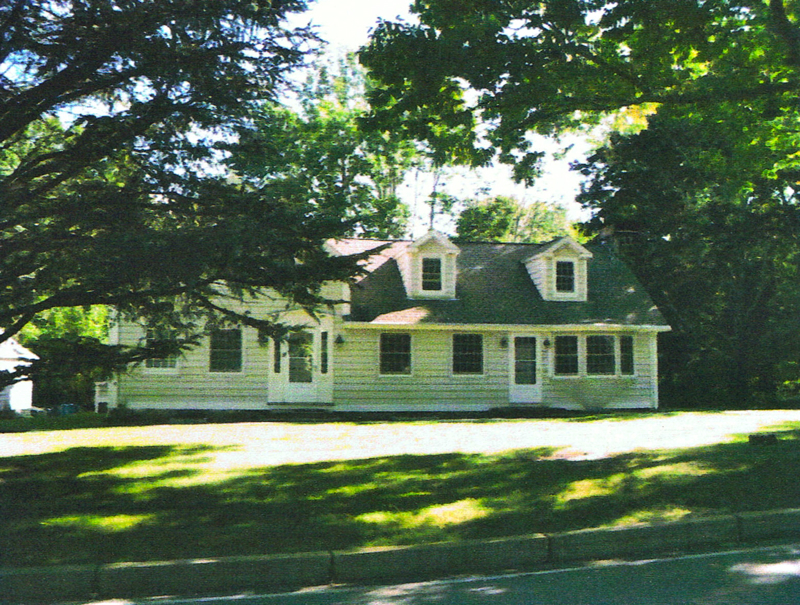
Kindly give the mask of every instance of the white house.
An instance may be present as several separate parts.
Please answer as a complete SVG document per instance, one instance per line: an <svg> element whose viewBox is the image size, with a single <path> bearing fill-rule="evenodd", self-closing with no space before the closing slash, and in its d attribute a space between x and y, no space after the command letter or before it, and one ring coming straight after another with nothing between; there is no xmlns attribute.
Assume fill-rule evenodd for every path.
<svg viewBox="0 0 800 605"><path fill-rule="evenodd" d="M32 381L24 380L6 387L0 391L0 410L11 410L18 411L32 407ZM0 371L12 371L21 366L28 365L32 360L37 359L35 355L11 337L0 344Z"/></svg>
<svg viewBox="0 0 800 605"><path fill-rule="evenodd" d="M202 345L181 356L152 360L98 387L98 403L140 409L328 409L332 411L480 411L508 407L549 407L570 409L653 408L658 407L657 334L670 329L635 277L604 243L582 245L567 237L544 244L456 243L433 230L416 241L339 240L330 244L331 254L350 255L384 247L368 258L365 274L352 283L327 283L324 290L331 299L345 301L314 319L301 310L282 311L282 318L304 328L283 341L260 342L255 330L244 326L213 331ZM147 339L147 326L120 322L112 332L113 343L132 345ZM253 316L266 318L283 308L284 303L266 296L244 304Z"/></svg>

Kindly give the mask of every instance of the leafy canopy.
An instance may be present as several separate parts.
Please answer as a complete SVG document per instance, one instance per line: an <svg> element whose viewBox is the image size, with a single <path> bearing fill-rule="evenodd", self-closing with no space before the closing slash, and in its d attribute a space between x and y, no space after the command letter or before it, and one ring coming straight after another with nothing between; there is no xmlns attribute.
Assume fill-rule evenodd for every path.
<svg viewBox="0 0 800 605"><path fill-rule="evenodd" d="M617 131L580 167L588 181L579 200L594 213L588 229L597 234L610 235L674 328L661 339L660 373L664 398L684 406L704 401L723 406L768 405L783 391L800 392L800 281L800 213L798 156L800 124L800 4L795 0L549 0L540 3L510 0L419 0L412 5L420 24L383 23L360 56L381 85L372 95L372 123L377 129L398 127L437 146L448 143L436 138L437 120L462 124L462 144L473 150L465 156L475 164L494 154L514 166L517 179L534 180L540 155L529 134L552 135L599 126ZM628 118L636 119L637 129L623 126Z"/></svg>
<svg viewBox="0 0 800 605"><path fill-rule="evenodd" d="M320 281L348 276L355 270L351 260L328 257L321 243L346 229L337 216L328 216L295 191L254 191L231 182L217 167L224 154L222 147L254 105L281 93L288 71L301 64L315 38L308 29L288 30L284 18L307 7L304 0L11 0L0 4L0 319L4 339L11 337L39 314L53 308L114 304L123 314L150 323L165 323L184 331L186 344L202 318L214 317L242 321L268 331L272 324L236 315L224 305L225 296L239 296L272 286L301 306L318 303Z"/></svg>
<svg viewBox="0 0 800 605"><path fill-rule="evenodd" d="M570 234L571 230L563 207L550 205L540 201L524 204L515 199L503 196L470 202L460 213L456 221L457 240L464 241L533 242L546 242L556 238Z"/></svg>
<svg viewBox="0 0 800 605"><path fill-rule="evenodd" d="M484 163L497 152L501 160L514 165L517 179L531 181L542 153L533 148L528 133L551 135L570 129L580 129L624 108L669 105L712 107L721 101L769 99L778 113L789 108L798 84L797 69L800 64L800 37L794 21L797 3L774 0L677 0L666 2L655 0L550 0L543 2L496 0L418 0L411 6L419 24L383 22L361 53L361 59L381 85L371 93L372 123L376 129L397 128L440 149L460 149L460 156L476 164ZM460 129L460 138L440 137L442 124Z"/></svg>
<svg viewBox="0 0 800 605"><path fill-rule="evenodd" d="M228 165L249 186L274 197L307 198L321 211L340 218L348 224L347 234L384 238L404 236L407 226L408 210L398 197L398 189L406 175L421 158L413 142L401 140L389 133L365 132L359 122L367 110L363 95L369 83L363 70L351 54L335 63L325 62L309 71L306 81L292 103L265 102L254 111L250 121L239 130L237 140L231 147Z"/></svg>
<svg viewBox="0 0 800 605"><path fill-rule="evenodd" d="M747 105L736 107L721 105L713 111L695 112L683 107L662 110L648 120L648 128L637 135L615 136L589 159L582 169L592 176L579 200L595 212L589 227L592 231L614 230L620 249L674 328L661 339L663 395L683 405L705 400L729 405L767 404L799 378L796 361L800 358L800 292L798 274L800 255L800 221L798 183L790 173L776 175L773 168L786 157L764 142L775 135L775 126Z"/></svg>

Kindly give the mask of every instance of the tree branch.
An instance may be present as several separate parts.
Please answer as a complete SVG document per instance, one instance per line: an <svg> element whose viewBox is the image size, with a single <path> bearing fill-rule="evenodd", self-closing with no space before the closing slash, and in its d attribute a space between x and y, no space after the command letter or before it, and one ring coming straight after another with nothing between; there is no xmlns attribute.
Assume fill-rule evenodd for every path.
<svg viewBox="0 0 800 605"><path fill-rule="evenodd" d="M22 15L22 9L27 0L16 0L15 4L8 14L7 18L0 25L0 64L2 64L10 53L7 47L10 48L10 44L7 44L6 36L13 37L13 33L9 34L10 31L13 31L14 26L19 22Z"/></svg>
<svg viewBox="0 0 800 605"><path fill-rule="evenodd" d="M29 312L24 314L15 321L0 332L0 343L7 341L18 333L36 316L36 312Z"/></svg>
<svg viewBox="0 0 800 605"><path fill-rule="evenodd" d="M800 30L791 22L786 14L784 4L782 0L770 0L769 4L769 8L771 19L772 29L786 45L788 64L794 67L800 67Z"/></svg>

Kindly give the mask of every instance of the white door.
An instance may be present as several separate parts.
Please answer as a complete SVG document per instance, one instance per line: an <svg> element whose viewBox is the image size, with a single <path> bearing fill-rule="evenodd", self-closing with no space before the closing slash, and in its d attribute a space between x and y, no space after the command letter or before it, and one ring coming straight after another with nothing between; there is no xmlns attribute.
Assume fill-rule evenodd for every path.
<svg viewBox="0 0 800 605"><path fill-rule="evenodd" d="M541 391L539 353L539 337L532 335L517 335L512 338L510 362L510 403L541 403Z"/></svg>
<svg viewBox="0 0 800 605"><path fill-rule="evenodd" d="M286 393L286 401L294 403L305 402L311 403L317 401L317 390L316 386L317 376L315 365L315 342L314 333L309 331L293 333L288 339L288 383Z"/></svg>

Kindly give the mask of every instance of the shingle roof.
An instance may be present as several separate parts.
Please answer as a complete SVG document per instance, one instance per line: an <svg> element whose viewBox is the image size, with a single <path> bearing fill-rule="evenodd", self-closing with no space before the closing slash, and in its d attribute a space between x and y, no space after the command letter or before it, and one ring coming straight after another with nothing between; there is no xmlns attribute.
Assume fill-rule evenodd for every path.
<svg viewBox="0 0 800 605"><path fill-rule="evenodd" d="M588 300L584 302L543 301L522 262L553 244L459 243L458 272L455 300L412 300L407 297L396 259L411 243L407 241L341 240L333 245L340 254L354 254L389 244L385 249L372 256L365 266L367 272L351 289L352 311L348 321L402 324L430 324L589 325L593 324L667 326L659 311L631 272L613 253L608 244L598 243L584 246L595 255L589 262Z"/></svg>

